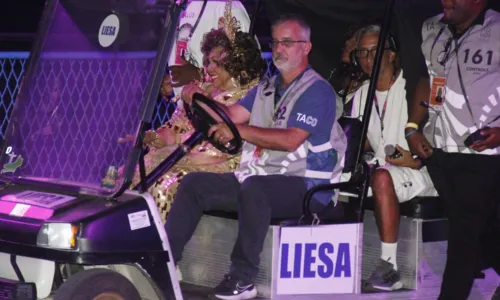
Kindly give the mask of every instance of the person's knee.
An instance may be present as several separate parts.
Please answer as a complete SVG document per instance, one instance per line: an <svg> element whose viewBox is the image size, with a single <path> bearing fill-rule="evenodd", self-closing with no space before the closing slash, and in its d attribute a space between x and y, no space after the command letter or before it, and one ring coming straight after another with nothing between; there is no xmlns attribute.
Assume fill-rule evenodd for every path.
<svg viewBox="0 0 500 300"><path fill-rule="evenodd" d="M260 202L264 200L263 190L266 183L266 176L251 176L244 180L241 186L239 199L240 203L251 202Z"/></svg>
<svg viewBox="0 0 500 300"><path fill-rule="evenodd" d="M193 173L189 173L182 177L182 179L179 183L179 185L177 191L176 196L194 192L196 189L198 185L197 183L203 182L203 178L205 175L205 173L199 172L191 172Z"/></svg>
<svg viewBox="0 0 500 300"><path fill-rule="evenodd" d="M238 213L240 221L248 225L250 221L252 229L255 225L255 222L261 223L264 220L271 217L272 212L271 204L268 197L279 197L279 195L267 195L265 191L265 186L269 183L264 176L253 176L248 178L242 183L238 198Z"/></svg>
<svg viewBox="0 0 500 300"><path fill-rule="evenodd" d="M266 176L250 176L243 181L241 185L241 192L250 193L254 193L259 192L263 189L262 188L266 183Z"/></svg>
<svg viewBox="0 0 500 300"><path fill-rule="evenodd" d="M389 171L385 169L377 169L374 173L373 178L371 184L372 190L373 188L374 193L384 193L384 191L387 191L395 189L394 188L392 177Z"/></svg>

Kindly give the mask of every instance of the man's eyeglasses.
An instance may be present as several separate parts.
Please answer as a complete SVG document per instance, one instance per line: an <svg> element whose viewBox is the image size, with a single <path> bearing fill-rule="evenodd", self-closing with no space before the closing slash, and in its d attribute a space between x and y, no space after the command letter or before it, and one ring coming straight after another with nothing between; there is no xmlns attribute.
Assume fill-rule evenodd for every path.
<svg viewBox="0 0 500 300"><path fill-rule="evenodd" d="M369 50L367 49L360 49L356 50L356 56L359 58L366 58L370 55L372 58L375 57L375 56L377 52L377 48L374 48ZM389 50L392 48L388 47L383 49L385 52L385 50Z"/></svg>
<svg viewBox="0 0 500 300"><path fill-rule="evenodd" d="M269 43L270 48L277 48L279 44L280 44L286 48L290 48L291 47L297 43L305 43L308 41L304 41L298 40L299 41L289 40L284 40L280 41L276 40L271 40L273 41Z"/></svg>

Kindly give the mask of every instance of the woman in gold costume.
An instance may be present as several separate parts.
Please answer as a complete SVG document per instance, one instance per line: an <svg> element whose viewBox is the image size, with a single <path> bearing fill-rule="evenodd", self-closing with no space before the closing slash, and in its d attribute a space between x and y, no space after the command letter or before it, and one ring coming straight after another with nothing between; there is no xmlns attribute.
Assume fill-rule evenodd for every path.
<svg viewBox="0 0 500 300"><path fill-rule="evenodd" d="M247 92L258 84L265 65L259 47L255 40L250 34L237 31L237 20L226 15L219 21L219 29L214 29L205 35L201 45L208 81L201 84L202 88L217 102L227 105L232 105L241 99ZM221 172L232 172L238 167L240 155L230 155L222 153L206 141L197 146L154 184L149 191L155 199L164 221L171 207L180 179L188 173L196 171ZM192 134L194 130L192 125L186 116L182 101L177 101L177 107L171 119L165 124L155 131L148 131L145 136L144 142L150 151L145 157L146 173L148 174L166 158L170 155L175 148ZM141 181L137 170L133 180L132 187ZM162 91L169 90L163 86Z"/></svg>

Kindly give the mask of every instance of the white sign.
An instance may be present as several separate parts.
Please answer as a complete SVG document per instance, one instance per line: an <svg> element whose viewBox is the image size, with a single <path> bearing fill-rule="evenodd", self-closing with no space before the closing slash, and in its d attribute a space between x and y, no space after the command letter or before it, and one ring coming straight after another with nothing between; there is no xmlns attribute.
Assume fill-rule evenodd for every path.
<svg viewBox="0 0 500 300"><path fill-rule="evenodd" d="M355 292L355 281L361 279L356 276L357 267L358 235L358 224L342 224L338 225L329 225L294 227L285 227L281 228L277 294L285 295L300 294L342 294Z"/></svg>
<svg viewBox="0 0 500 300"><path fill-rule="evenodd" d="M144 211L135 212L135 213L128 214L128 216L130 227L132 231L135 230L148 227L151 226L148 213L146 210L142 210Z"/></svg>
<svg viewBox="0 0 500 300"><path fill-rule="evenodd" d="M111 46L115 41L117 39L120 27L120 23L118 18L115 14L111 14L103 21L100 27L98 34L98 40L100 45L105 48Z"/></svg>
<svg viewBox="0 0 500 300"><path fill-rule="evenodd" d="M15 206L10 213L10 215L21 217L23 217L28 210L31 206L29 205L23 204L19 204L19 203L15 205Z"/></svg>
<svg viewBox="0 0 500 300"><path fill-rule="evenodd" d="M27 191L16 194L10 194L2 196L1 200L20 203L28 204L45 208L52 208L77 198L71 196L49 193L34 191Z"/></svg>

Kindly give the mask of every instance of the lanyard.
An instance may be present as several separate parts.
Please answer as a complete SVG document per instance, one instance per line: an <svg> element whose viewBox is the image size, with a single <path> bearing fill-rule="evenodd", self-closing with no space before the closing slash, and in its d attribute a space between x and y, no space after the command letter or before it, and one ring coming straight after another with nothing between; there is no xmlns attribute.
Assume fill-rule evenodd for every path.
<svg viewBox="0 0 500 300"><path fill-rule="evenodd" d="M473 122L475 127L476 127L476 130L479 129L473 113L469 99L464 85L459 63L458 50L460 45L457 44L457 40L455 38L455 43L456 47L455 49L456 55L457 69L458 73L459 81L463 94L464 99L468 110L470 114L472 122Z"/></svg>
<svg viewBox="0 0 500 300"><path fill-rule="evenodd" d="M204 0L198 16L196 20L194 25L193 25L190 33L187 40L189 42L191 39L198 26L206 7L208 0ZM176 38L176 42L178 39L180 31L180 27L178 27L177 29ZM188 6L184 7L184 13L187 8L186 7ZM189 5L189 4L190 3L186 4Z"/></svg>
<svg viewBox="0 0 500 300"><path fill-rule="evenodd" d="M273 118L272 120L273 124L277 121L281 112L281 105L283 104L284 100L288 94L294 87L297 83L310 68L310 66L309 66L290 83L287 88L283 90L283 94L279 96L280 87L281 83L281 79L280 78L278 82L279 75L278 74L276 78L274 84L275 84L274 101L274 111Z"/></svg>
<svg viewBox="0 0 500 300"><path fill-rule="evenodd" d="M432 67L433 63L433 58L432 60L433 55L433 51L436 45L436 44L440 37L443 33L447 26L443 27L442 27L438 33L433 41L430 51L430 64Z"/></svg>
<svg viewBox="0 0 500 300"><path fill-rule="evenodd" d="M387 95L384 104L383 103L382 113L380 113L380 110L377 96L375 94L374 99L375 109L377 114L380 121L381 131L381 136L383 140L384 122L385 116L391 88L397 78L394 74L393 77L390 83L390 86L387 92Z"/></svg>
<svg viewBox="0 0 500 300"><path fill-rule="evenodd" d="M374 99L374 100L376 112L379 118L380 122L381 130L381 134L383 138L384 124L384 122L387 106L389 96L390 88L387 93L386 99L383 106L382 110L382 114L380 114L380 110L377 96L375 94Z"/></svg>
<svg viewBox="0 0 500 300"><path fill-rule="evenodd" d="M282 104L284 103L285 99L288 94L293 88L297 83L298 80L296 80L292 83L284 90L282 95L279 95L279 92L280 88L278 84L275 88L274 99L274 112L272 120L272 125L270 126L273 126L286 111L286 107L285 106L285 111L282 111L281 108ZM278 99L279 97L279 101L277 101Z"/></svg>
<svg viewBox="0 0 500 300"><path fill-rule="evenodd" d="M274 109L274 113L272 119L271 124L269 124L269 128L273 128L275 123L278 121L282 113L283 115L286 111L286 106L284 107L285 111L281 112L281 106L285 100L285 97L288 93L296 84L298 80L294 80L287 88L287 89L283 91L283 95L279 95L280 85L281 84L276 84L274 94L274 101L273 105ZM259 159L262 155L264 151L265 150L261 147L256 145L256 147L253 153L253 158L255 159ZM300 76L298 79L303 75L300 75Z"/></svg>
<svg viewBox="0 0 500 300"><path fill-rule="evenodd" d="M202 16L205 10L208 0L204 0L203 4L197 19L195 23L192 28L191 32L190 32L188 40L192 40L191 39L194 33L198 26Z"/></svg>
<svg viewBox="0 0 500 300"><path fill-rule="evenodd" d="M465 87L462 76L461 71L459 60L459 49L465 41L465 39L468 37L464 35L464 38L460 44L458 44L458 39L456 38L453 39L455 44L455 48L454 50L456 57L457 71L460 85L466 105L471 117L472 121L473 122L476 129L480 129L479 128L475 119L474 116L472 109ZM467 33L467 34L468 35L470 32L470 27ZM495 121L494 119L492 122Z"/></svg>
<svg viewBox="0 0 500 300"><path fill-rule="evenodd" d="M274 105L275 109L277 108L275 107L279 107L278 105L282 97L281 96L279 92L280 92L280 88L278 84L275 88L274 97L274 103L273 101ZM283 92L284 93L286 92L286 88Z"/></svg>

